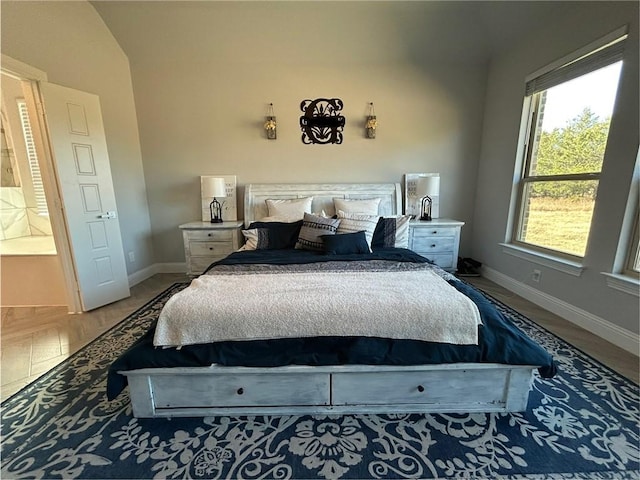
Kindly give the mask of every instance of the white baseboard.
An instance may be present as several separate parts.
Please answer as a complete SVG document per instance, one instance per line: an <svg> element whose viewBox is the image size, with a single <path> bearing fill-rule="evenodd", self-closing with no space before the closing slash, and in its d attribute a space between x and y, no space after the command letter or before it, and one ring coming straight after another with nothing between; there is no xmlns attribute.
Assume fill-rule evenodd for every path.
<svg viewBox="0 0 640 480"><path fill-rule="evenodd" d="M131 287L159 273L187 273L186 263L157 263L128 275L129 286Z"/></svg>
<svg viewBox="0 0 640 480"><path fill-rule="evenodd" d="M482 268L482 275L486 278L511 291L539 306L569 321L627 351L637 356L640 342L640 335L634 333L577 307L531 287L486 266Z"/></svg>

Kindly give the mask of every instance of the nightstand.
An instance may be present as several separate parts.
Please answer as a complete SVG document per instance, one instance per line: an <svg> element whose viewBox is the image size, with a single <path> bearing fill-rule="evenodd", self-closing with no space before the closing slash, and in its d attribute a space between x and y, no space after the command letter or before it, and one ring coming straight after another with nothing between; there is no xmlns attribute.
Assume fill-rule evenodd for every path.
<svg viewBox="0 0 640 480"><path fill-rule="evenodd" d="M188 275L199 275L212 263L239 249L241 245L241 229L243 225L243 221L231 221L219 223L197 221L180 225L179 227L182 231L186 261Z"/></svg>
<svg viewBox="0 0 640 480"><path fill-rule="evenodd" d="M419 254L433 262L442 268L452 273L456 271L460 239L461 228L465 222L450 219L438 218L430 221L411 220L409 224L409 248Z"/></svg>

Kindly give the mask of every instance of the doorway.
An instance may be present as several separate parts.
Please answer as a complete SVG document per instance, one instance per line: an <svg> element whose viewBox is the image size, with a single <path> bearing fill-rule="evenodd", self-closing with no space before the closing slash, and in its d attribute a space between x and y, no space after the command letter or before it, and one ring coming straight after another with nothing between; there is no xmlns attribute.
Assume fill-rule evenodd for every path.
<svg viewBox="0 0 640 480"><path fill-rule="evenodd" d="M12 306L48 306L65 305L71 313L79 312L73 293L69 293L68 283L53 229L51 215L57 213L49 211L39 159L33 144L39 132L33 125L34 120L29 114L24 87L31 82L32 75L27 71L29 79L13 73L5 73L4 57L1 75L2 89L0 100L2 152L2 185L0 189L0 269L2 289L0 303L3 307Z"/></svg>
<svg viewBox="0 0 640 480"><path fill-rule="evenodd" d="M2 73L1 79L2 87L0 98L1 123L0 128L0 139L2 146L2 170L0 190L0 255L53 255L57 254L37 155L33 143L31 123L20 81Z"/></svg>
<svg viewBox="0 0 640 480"><path fill-rule="evenodd" d="M56 261L62 272L62 278L58 280L55 275L26 275L24 271L5 269L5 263L16 256L0 256L3 264L1 270L4 298L6 285L13 287L21 281L33 291L30 280L34 278L64 290L69 313L79 313L97 308L130 295L107 147L99 96L47 82L46 73L2 54L1 73L18 81L21 85L31 126L33 145L42 177L42 188L47 193L43 205L48 210L57 256Z"/></svg>

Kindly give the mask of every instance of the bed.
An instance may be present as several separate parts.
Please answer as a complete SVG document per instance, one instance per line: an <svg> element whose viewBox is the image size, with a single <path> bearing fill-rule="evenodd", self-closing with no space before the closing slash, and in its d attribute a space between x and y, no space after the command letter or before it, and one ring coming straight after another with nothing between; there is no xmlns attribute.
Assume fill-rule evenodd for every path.
<svg viewBox="0 0 640 480"><path fill-rule="evenodd" d="M376 247L359 251L341 250L341 243L331 243L333 254L289 245L236 252L213 264L200 278L167 302L157 323L109 368L107 395L112 400L128 385L134 417L235 415L466 412L505 412L526 410L533 376L551 377L556 373L552 357L504 317L480 292L394 241L394 229L382 244L378 224L369 243L379 241ZM365 217L336 211L336 198L353 204L377 202L375 217L390 219L386 225L396 225L401 211L400 184L253 184L245 186L245 227L264 225L256 222L269 216L267 200L298 203L296 199L311 199L310 210L325 218L360 219ZM365 233L359 231L321 240L327 243L356 237L361 243ZM424 326L416 322L427 303L435 312ZM214 310L223 319L219 328L210 328L209 312ZM219 293L221 284L232 285L240 297ZM246 317L231 319L236 310L247 311ZM288 303L292 297L300 297L299 303ZM297 242L303 241L303 229Z"/></svg>

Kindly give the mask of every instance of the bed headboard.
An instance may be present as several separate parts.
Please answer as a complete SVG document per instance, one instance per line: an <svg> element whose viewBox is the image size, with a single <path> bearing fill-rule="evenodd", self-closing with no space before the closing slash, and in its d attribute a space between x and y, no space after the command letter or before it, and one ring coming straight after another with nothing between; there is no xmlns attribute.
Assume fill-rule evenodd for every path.
<svg viewBox="0 0 640 480"><path fill-rule="evenodd" d="M353 183L351 184L249 184L245 186L244 209L244 219L245 229L253 221L267 216L266 199L285 199L309 197L313 197L312 212L319 212L324 211L328 215L335 215L335 211L333 203L333 198L358 199L381 198L378 214L382 216L397 215L402 212L402 202L401 187L399 183Z"/></svg>

